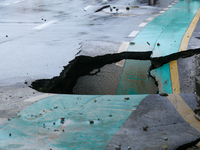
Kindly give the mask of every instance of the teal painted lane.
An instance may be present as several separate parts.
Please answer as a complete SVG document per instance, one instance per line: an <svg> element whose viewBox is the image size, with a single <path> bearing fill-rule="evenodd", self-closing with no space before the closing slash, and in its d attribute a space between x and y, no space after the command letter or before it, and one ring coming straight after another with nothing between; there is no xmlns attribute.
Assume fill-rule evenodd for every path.
<svg viewBox="0 0 200 150"><path fill-rule="evenodd" d="M200 2L198 1L192 1L180 0L177 4L172 7L163 14L157 17L144 27L144 29L134 38L133 42L135 42L135 44L129 46L128 51L153 51L152 57L158 57L168 55L179 51L179 47L182 39L186 31L192 20L196 14L200 6ZM157 46L157 43L160 43L160 46Z"/></svg>
<svg viewBox="0 0 200 150"><path fill-rule="evenodd" d="M148 70L151 63L150 61L129 60L126 60L122 76L118 90L117 94L119 95L128 94L128 95L135 94L156 94L157 90L157 87L156 87L152 78L148 78Z"/></svg>
<svg viewBox="0 0 200 150"><path fill-rule="evenodd" d="M144 29L131 41L135 43L128 46L128 51L152 51L152 57L159 57L168 55L174 53L178 52L183 37L193 19L197 12L200 6L200 0L180 0L180 1L161 15L157 17L144 27ZM147 75L143 67L138 67L138 69L133 69L139 63L134 63L131 61L127 60L124 69L122 76L121 82L120 82L118 90L118 94L139 94L142 90L142 93L147 91L143 88L147 88L147 83L146 85L142 83L140 78L135 78L138 74L142 72ZM167 64L162 67L151 72L153 76L155 76L159 84L159 88L160 92L172 93L172 88L170 70L169 64ZM133 82L128 79L126 74L130 75L130 71L135 81ZM151 66L146 64L146 68ZM133 64L133 68L129 67Z"/></svg>
<svg viewBox="0 0 200 150"><path fill-rule="evenodd" d="M159 93L167 93L171 94L172 92L172 88L170 75L170 71L169 67L170 69L169 63L166 64L159 68L151 71L151 75L153 75L156 79L158 82Z"/></svg>
<svg viewBox="0 0 200 150"><path fill-rule="evenodd" d="M139 104L147 95L137 95L99 96L67 95L58 95L46 98L39 101L24 110L5 124L0 127L0 149L48 149L83 149L87 150L92 149L104 149L105 147L111 139L120 128L132 112L136 109Z"/></svg>

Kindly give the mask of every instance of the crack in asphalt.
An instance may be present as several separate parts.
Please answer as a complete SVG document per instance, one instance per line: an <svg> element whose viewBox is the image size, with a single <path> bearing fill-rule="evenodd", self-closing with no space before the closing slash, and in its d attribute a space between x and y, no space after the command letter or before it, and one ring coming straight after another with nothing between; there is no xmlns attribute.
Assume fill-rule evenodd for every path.
<svg viewBox="0 0 200 150"><path fill-rule="evenodd" d="M151 70L156 69L171 61L176 60L180 58L184 58L192 56L200 53L200 48L196 49L188 49L190 50L174 53L166 56L160 57L155 57L151 58L152 52L153 51L141 52L124 52L111 54L107 54L105 55L92 57L88 56L78 56L74 59L66 66L64 66L64 68L60 74L60 76L53 77L52 79L42 79L32 82L30 87L38 91L43 92L52 93L69 94L73 94L73 88L75 85L79 77L90 74L91 71L95 69L99 69L105 65L115 63L120 61L124 59L145 60L149 60L151 61L151 65L148 71L148 76L153 78L155 81L156 86L158 86L158 84L155 79L150 73Z"/></svg>

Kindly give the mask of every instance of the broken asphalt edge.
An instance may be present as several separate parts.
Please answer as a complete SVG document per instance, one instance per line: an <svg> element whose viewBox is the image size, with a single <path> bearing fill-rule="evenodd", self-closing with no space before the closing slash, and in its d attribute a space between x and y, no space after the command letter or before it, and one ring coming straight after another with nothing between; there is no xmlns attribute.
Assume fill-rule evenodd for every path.
<svg viewBox="0 0 200 150"><path fill-rule="evenodd" d="M60 76L53 77L52 79L42 79L32 82L30 87L36 90L41 92L52 93L69 94L73 94L72 90L76 83L79 77L86 75L90 75L90 72L94 69L98 69L104 66L105 65L115 63L120 61L121 60L125 59L144 60L151 60L151 66L150 66L148 75L151 77L150 72L151 70L156 69L162 66L167 63L177 59L182 58L190 57L196 54L200 54L200 48L196 49L190 49L186 51L183 51L171 54L166 56L160 57L155 57L151 58L152 51L142 52L124 52L104 55L92 57L88 56L78 56L74 59L66 66L64 66L64 68L60 74Z"/></svg>

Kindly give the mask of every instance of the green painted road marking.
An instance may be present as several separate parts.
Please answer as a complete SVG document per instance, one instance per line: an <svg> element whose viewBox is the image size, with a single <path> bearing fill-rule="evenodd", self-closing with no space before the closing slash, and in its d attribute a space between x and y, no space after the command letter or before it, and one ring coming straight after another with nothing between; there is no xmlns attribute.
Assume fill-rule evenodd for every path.
<svg viewBox="0 0 200 150"><path fill-rule="evenodd" d="M156 77L157 82L158 80L159 92L162 93L172 93L172 88L170 74L169 63L166 64L159 68L151 71L151 74Z"/></svg>
<svg viewBox="0 0 200 150"><path fill-rule="evenodd" d="M86 149L84 150L93 149L104 149L107 144L120 128L132 112L136 109L139 104L147 95L138 95L124 96L120 95L116 96L99 96L67 95L57 95L55 96L49 97L37 102L29 107L25 109L14 118L9 121L5 124L1 126L0 135L0 149L9 149L13 148L24 149L38 149L42 148L47 149ZM64 118L63 124L61 118ZM90 120L93 121L90 124Z"/></svg>
<svg viewBox="0 0 200 150"><path fill-rule="evenodd" d="M129 46L128 51L153 51L152 57L156 57L165 56L174 53L178 52L182 39L184 35L191 23L194 17L197 13L200 6L200 1L190 1L189 3L183 0L180 0L178 3L169 9L164 13L153 20L147 25L144 28L134 39L133 42L136 43ZM180 87L176 80L179 82L176 72L176 67L173 62L163 66L151 72L157 78L160 88L160 92L174 93L180 93ZM133 83L126 79L127 77L127 73L132 72L133 77L142 71L139 70L134 66L134 70L128 70L129 68L132 69L130 65L138 65L138 60L136 64L135 64L127 60L124 69L121 81L119 87L118 94L127 94L127 93L131 94L140 93L140 91L145 91L145 89L140 89L147 86L145 86L141 82L140 78L134 78L134 86ZM173 83L171 83L171 74L173 79ZM157 46L157 44L158 43L161 45ZM172 69L170 71L170 65ZM174 70L175 72L169 72ZM146 74L145 72L142 73Z"/></svg>
<svg viewBox="0 0 200 150"><path fill-rule="evenodd" d="M155 88L157 87L151 87L149 86L154 85L154 82L152 78L148 78L147 74L148 72L149 67L151 63L150 61L129 60L126 60L126 61L123 72L119 87L117 94L120 95L128 94L126 95L135 94L150 94L154 93L155 94L157 89Z"/></svg>

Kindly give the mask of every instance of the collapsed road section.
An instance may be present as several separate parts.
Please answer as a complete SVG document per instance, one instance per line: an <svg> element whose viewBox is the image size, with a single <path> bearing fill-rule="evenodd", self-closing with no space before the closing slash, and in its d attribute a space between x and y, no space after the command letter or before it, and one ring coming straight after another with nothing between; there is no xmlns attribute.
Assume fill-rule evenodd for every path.
<svg viewBox="0 0 200 150"><path fill-rule="evenodd" d="M151 65L149 69L148 70L147 75L149 75L149 77L153 77L150 73L151 70L156 69L171 61L176 60L180 58L187 58L200 53L200 48L196 49L192 49L185 51L180 52L161 57L156 57L152 58L150 57L152 53L153 52L125 52L113 54L109 54L101 56L92 57L86 56L77 56L74 60L70 61L68 65L63 67L65 68L63 70L60 74L60 76L55 77L51 79L42 79L32 82L31 87L41 92L53 93L68 94L72 94L73 88L77 81L81 76L88 75L94 75L96 74L100 71L98 70L96 73L90 74L91 71L95 69L99 69L102 67L107 64L112 64L124 59L145 60L149 60L151 61Z"/></svg>

